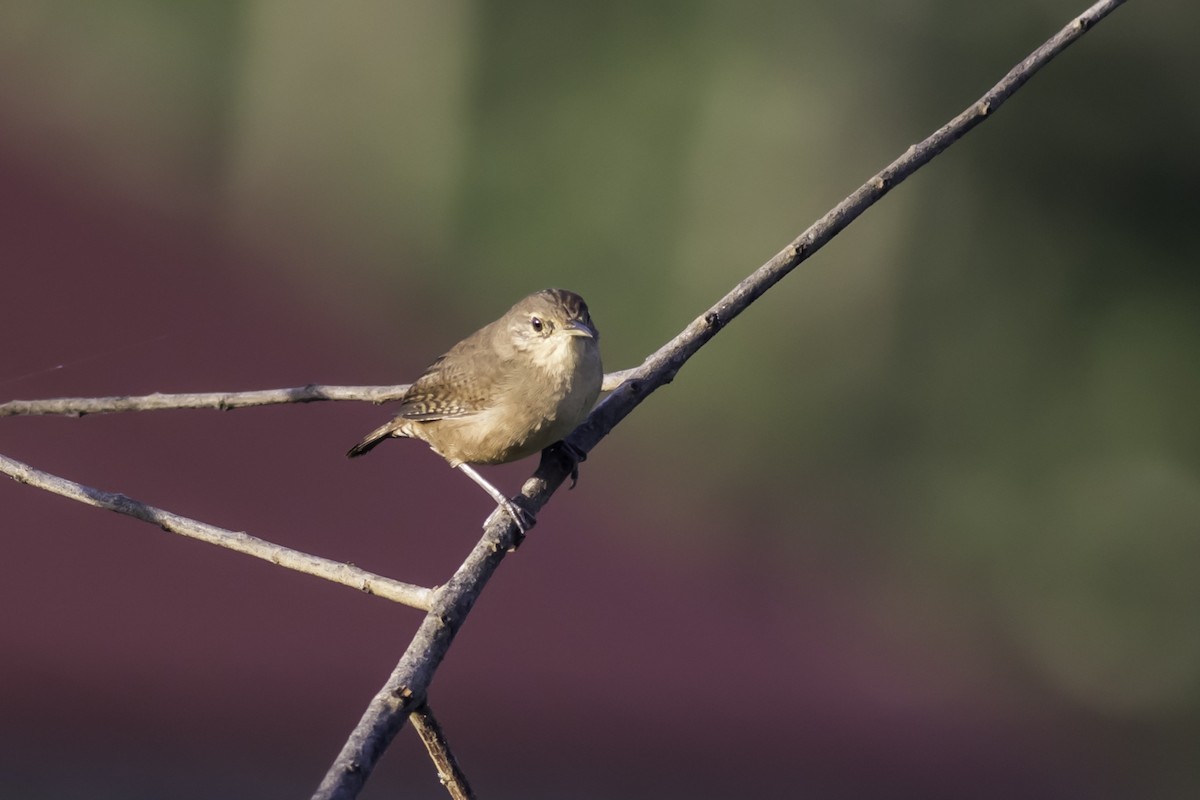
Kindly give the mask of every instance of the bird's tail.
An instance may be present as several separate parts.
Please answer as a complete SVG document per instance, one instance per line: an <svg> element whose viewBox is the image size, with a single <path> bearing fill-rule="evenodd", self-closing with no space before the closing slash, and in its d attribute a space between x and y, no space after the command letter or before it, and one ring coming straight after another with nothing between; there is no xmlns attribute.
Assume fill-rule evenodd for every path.
<svg viewBox="0 0 1200 800"><path fill-rule="evenodd" d="M364 454L372 449L385 439L395 435L398 424L397 420L392 420L367 434L362 440L347 452L347 457L351 458L359 456Z"/></svg>

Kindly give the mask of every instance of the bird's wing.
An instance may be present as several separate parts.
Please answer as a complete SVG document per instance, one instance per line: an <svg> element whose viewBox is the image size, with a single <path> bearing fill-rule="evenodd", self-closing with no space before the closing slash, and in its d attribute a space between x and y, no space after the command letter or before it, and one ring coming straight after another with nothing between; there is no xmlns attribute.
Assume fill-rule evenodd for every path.
<svg viewBox="0 0 1200 800"><path fill-rule="evenodd" d="M468 375L459 361L453 360L447 361L444 356L430 365L404 396L397 417L407 420L422 421L470 416L484 410L488 389L474 376Z"/></svg>

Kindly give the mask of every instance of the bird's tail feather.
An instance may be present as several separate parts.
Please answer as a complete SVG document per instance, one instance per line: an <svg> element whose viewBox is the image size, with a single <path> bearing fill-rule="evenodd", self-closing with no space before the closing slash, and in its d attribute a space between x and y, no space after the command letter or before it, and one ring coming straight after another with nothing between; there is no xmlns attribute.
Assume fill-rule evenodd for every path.
<svg viewBox="0 0 1200 800"><path fill-rule="evenodd" d="M367 434L362 440L347 452L347 457L353 458L364 454L372 449L385 439L395 435L395 431L397 427L397 422L392 420Z"/></svg>

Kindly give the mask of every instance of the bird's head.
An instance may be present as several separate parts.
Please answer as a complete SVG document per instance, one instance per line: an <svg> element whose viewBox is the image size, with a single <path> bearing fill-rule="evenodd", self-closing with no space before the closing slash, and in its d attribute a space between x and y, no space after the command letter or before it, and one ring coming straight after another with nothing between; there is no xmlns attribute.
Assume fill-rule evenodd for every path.
<svg viewBox="0 0 1200 800"><path fill-rule="evenodd" d="M553 366L556 360L577 358L579 353L598 346L599 333L591 319L586 303L578 294L562 289L545 289L522 299L507 312L505 327L511 336L512 343L517 352L525 353L548 366Z"/></svg>

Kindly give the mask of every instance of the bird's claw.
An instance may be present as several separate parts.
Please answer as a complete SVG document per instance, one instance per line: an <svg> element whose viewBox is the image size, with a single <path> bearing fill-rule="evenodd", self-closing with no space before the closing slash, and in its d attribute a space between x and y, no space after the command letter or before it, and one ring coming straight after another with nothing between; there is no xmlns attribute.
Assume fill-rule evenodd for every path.
<svg viewBox="0 0 1200 800"><path fill-rule="evenodd" d="M587 453L574 445L564 440L557 443L563 455L571 461L571 469L569 475L571 482L568 489L573 489L577 484L579 476L579 464L587 459Z"/></svg>
<svg viewBox="0 0 1200 800"><path fill-rule="evenodd" d="M498 505L497 512L504 511L515 524L517 531L513 543L507 552L514 552L524 540L529 530L536 522L533 515L510 500L506 500ZM485 527L489 523L496 512L485 521Z"/></svg>

